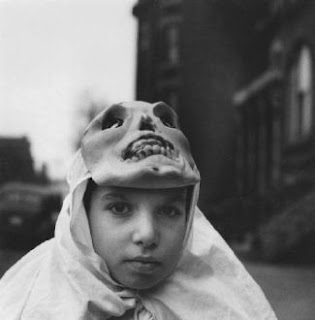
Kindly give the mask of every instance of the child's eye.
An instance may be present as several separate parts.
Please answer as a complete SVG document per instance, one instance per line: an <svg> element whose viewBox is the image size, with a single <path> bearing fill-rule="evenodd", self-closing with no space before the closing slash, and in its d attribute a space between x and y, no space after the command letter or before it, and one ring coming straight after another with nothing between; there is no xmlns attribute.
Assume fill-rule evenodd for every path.
<svg viewBox="0 0 315 320"><path fill-rule="evenodd" d="M171 206L166 206L161 208L160 207L159 214L161 215L169 217L173 217L180 216L182 214L180 210L178 208Z"/></svg>
<svg viewBox="0 0 315 320"><path fill-rule="evenodd" d="M114 203L109 206L109 209L113 214L118 215L127 215L130 211L130 206L128 204L124 203Z"/></svg>

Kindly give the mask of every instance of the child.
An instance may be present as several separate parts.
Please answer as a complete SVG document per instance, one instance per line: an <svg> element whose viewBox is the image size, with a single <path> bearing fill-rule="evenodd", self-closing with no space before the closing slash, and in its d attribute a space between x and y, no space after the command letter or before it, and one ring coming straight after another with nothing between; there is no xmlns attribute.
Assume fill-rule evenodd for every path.
<svg viewBox="0 0 315 320"><path fill-rule="evenodd" d="M84 135L80 150L76 156L68 177L70 190L57 221L54 238L40 245L23 258L5 274L0 284L0 319L23 319L27 320L60 319L143 319L169 320L244 319L277 319L262 292L221 237L213 228L196 206L200 178L186 139L178 127L176 115L165 103L150 104L138 101L114 105L104 111L91 122Z"/></svg>

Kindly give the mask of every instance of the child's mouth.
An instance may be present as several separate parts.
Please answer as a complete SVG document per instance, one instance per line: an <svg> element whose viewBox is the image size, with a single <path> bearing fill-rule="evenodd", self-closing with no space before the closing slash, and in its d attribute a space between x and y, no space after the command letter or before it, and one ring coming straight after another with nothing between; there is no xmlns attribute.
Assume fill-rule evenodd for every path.
<svg viewBox="0 0 315 320"><path fill-rule="evenodd" d="M123 155L123 160L131 160L132 162L136 162L151 156L156 155L161 155L173 160L176 160L178 155L175 152L173 144L159 136L150 134L143 136L129 144L125 151Z"/></svg>
<svg viewBox="0 0 315 320"><path fill-rule="evenodd" d="M144 272L144 273L148 272L152 272L156 270L161 264L160 262L152 258L140 257L138 257L131 260L127 260L126 262L131 269L137 272Z"/></svg>

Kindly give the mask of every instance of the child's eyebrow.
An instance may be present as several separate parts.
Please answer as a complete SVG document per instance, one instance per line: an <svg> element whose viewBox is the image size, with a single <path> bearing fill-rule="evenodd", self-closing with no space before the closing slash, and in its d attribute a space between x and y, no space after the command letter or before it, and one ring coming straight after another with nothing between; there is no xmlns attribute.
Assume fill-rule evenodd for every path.
<svg viewBox="0 0 315 320"><path fill-rule="evenodd" d="M117 193L105 193L102 197L101 196L102 200L109 201L118 200L123 201L127 201L127 199L124 195Z"/></svg>

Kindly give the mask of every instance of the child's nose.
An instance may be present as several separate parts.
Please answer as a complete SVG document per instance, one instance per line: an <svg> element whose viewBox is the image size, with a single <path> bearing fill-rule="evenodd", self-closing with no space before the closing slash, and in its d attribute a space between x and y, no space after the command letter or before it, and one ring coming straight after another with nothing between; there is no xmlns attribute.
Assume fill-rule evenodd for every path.
<svg viewBox="0 0 315 320"><path fill-rule="evenodd" d="M139 217L136 224L133 235L133 240L137 245L141 245L145 248L149 248L151 249L155 248L158 244L158 232L156 224L152 215L145 213L141 214L139 214Z"/></svg>

